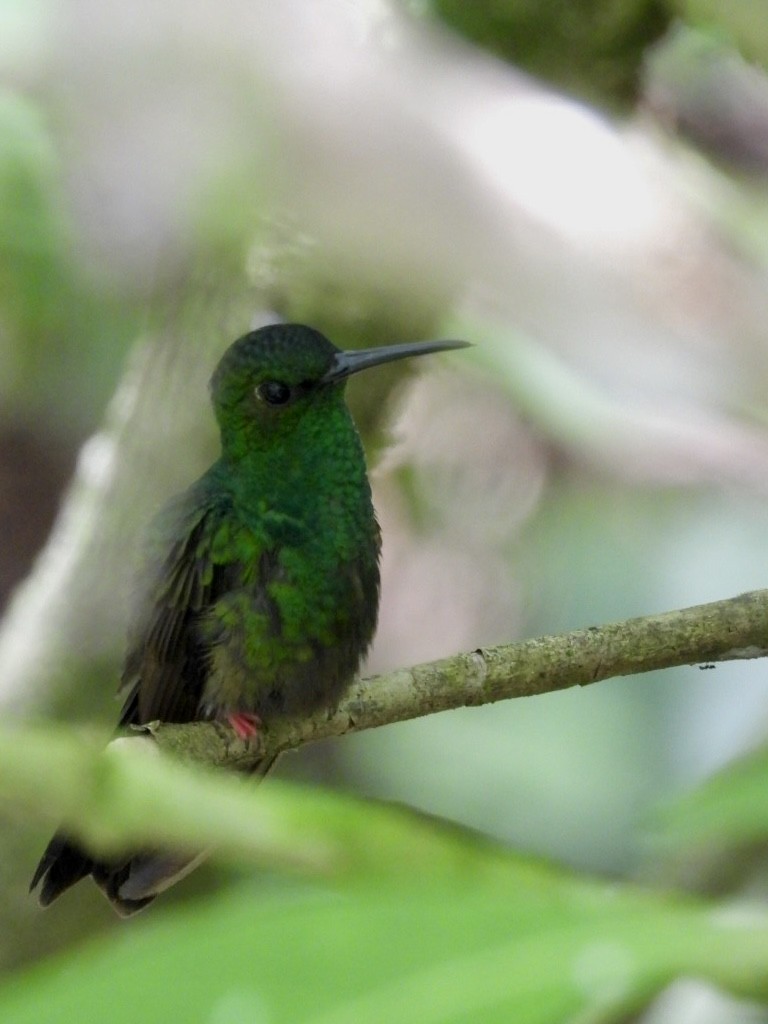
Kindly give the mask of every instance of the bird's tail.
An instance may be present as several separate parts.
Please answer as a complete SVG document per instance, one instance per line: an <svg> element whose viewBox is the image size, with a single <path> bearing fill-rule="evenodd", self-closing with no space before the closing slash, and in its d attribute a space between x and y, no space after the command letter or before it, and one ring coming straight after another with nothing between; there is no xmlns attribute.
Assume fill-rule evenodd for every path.
<svg viewBox="0 0 768 1024"><path fill-rule="evenodd" d="M39 901L41 906L47 906L66 890L91 873L95 862L74 843L61 833L56 833L47 846L30 883L30 893L40 885Z"/></svg>
<svg viewBox="0 0 768 1024"><path fill-rule="evenodd" d="M58 832L47 846L30 884L30 892L40 885L39 902L42 907L46 907L77 882L90 874L120 916L130 916L147 905L161 892L193 870L207 856L207 851L193 855L162 852L135 854L118 862L107 862L93 859L74 842Z"/></svg>
<svg viewBox="0 0 768 1024"><path fill-rule="evenodd" d="M187 852L152 850L137 852L112 861L102 861L91 856L66 835L59 832L50 841L37 867L30 884L30 892L40 886L39 901L41 906L46 907L70 887L90 874L120 916L130 916L149 904L157 895L184 877L206 858L209 851L191 853ZM253 774L264 775L271 769L279 755L259 763Z"/></svg>

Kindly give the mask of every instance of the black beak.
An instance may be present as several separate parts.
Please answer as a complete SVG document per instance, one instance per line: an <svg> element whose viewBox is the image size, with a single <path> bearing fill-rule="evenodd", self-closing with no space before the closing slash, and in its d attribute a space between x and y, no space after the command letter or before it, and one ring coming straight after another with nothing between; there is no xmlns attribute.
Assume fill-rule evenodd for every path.
<svg viewBox="0 0 768 1024"><path fill-rule="evenodd" d="M343 351L337 352L329 369L321 380L321 384L337 383L362 370L388 362L410 357L469 347L470 343L462 341L448 340L444 341L430 341L405 343L368 349Z"/></svg>

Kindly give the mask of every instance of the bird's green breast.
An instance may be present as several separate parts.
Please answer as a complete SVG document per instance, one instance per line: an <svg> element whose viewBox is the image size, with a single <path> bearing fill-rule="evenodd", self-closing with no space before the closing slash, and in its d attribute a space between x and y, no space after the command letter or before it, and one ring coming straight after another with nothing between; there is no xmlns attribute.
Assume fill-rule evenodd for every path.
<svg viewBox="0 0 768 1024"><path fill-rule="evenodd" d="M209 571L223 580L222 589L200 622L200 635L209 652L209 668L201 705L208 715L243 709L263 715L305 712L336 699L357 670L374 634L378 609L380 541L359 441L350 420L334 431L298 438L306 447L292 450L293 466L278 459L260 459L255 467L239 466L236 473L223 464L214 470L218 509L208 541Z"/></svg>

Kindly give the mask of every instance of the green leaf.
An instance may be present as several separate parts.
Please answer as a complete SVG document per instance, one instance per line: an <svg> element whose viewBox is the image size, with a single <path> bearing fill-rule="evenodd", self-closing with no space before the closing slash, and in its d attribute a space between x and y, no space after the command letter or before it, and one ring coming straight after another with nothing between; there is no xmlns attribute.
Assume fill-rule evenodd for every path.
<svg viewBox="0 0 768 1024"><path fill-rule="evenodd" d="M711 909L576 880L553 871L546 888L507 890L500 895L487 886L467 885L439 890L412 884L267 898L245 885L225 897L164 916L147 914L106 945L104 939L14 979L0 995L0 1018L6 1024L64 1024L109 1018L111 1022L242 1024L358 1024L468 1022L542 1024L573 1020L610 1020L641 1005L677 975L697 975L744 995L767 997L768 920L738 921Z"/></svg>
<svg viewBox="0 0 768 1024"><path fill-rule="evenodd" d="M50 817L53 805L82 834L105 850L134 841L208 843L213 839L227 856L304 874L315 888L286 881L284 890L264 894L264 885L242 885L223 896L168 913L161 902L108 939L103 938L12 978L0 992L0 1019L5 1024L65 1024L109 1018L111 1022L210 1024L315 1024L469 1022L537 1024L615 1020L644 1004L674 978L695 975L740 996L768 1000L768 915L729 912L719 906L584 877L513 853L474 834L423 815L325 792L275 784L252 788L229 775L199 772L146 753L142 739L100 753L94 741L57 729L0 732L0 801Z"/></svg>
<svg viewBox="0 0 768 1024"><path fill-rule="evenodd" d="M63 215L57 206L56 161L41 111L29 100L5 88L0 88L0 311L12 330L17 330L24 344L11 344L11 360L4 354L10 370L21 373L22 366L13 366L13 360L22 365L28 359L38 370L46 335L59 316L57 306L62 302L64 285L63 254L65 242ZM13 382L18 388L20 381L14 378Z"/></svg>
<svg viewBox="0 0 768 1024"><path fill-rule="evenodd" d="M664 808L660 816L661 840L665 845L677 848L698 845L739 845L768 840L768 748L762 748L737 760L698 787Z"/></svg>
<svg viewBox="0 0 768 1024"><path fill-rule="evenodd" d="M0 806L28 817L35 814L81 839L93 852L107 855L139 845L173 845L190 849L214 847L219 858L256 862L271 868L325 878L399 880L415 876L434 884L484 877L498 882L507 877L511 863L516 866L515 883L535 884L540 868L533 862L514 858L499 845L470 832L399 807L381 805L322 790L273 781L262 787L230 772L183 765L159 754L152 741L144 736L122 740L101 751L94 738L53 726L38 730L0 730Z"/></svg>

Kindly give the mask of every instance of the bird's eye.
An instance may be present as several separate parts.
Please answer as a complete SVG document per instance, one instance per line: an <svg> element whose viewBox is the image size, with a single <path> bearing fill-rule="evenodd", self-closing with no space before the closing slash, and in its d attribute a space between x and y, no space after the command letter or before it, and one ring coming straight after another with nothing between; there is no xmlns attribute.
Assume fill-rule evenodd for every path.
<svg viewBox="0 0 768 1024"><path fill-rule="evenodd" d="M256 390L256 396L269 405L278 406L286 404L291 399L291 388L286 384L280 381L274 380L267 380L259 384Z"/></svg>

